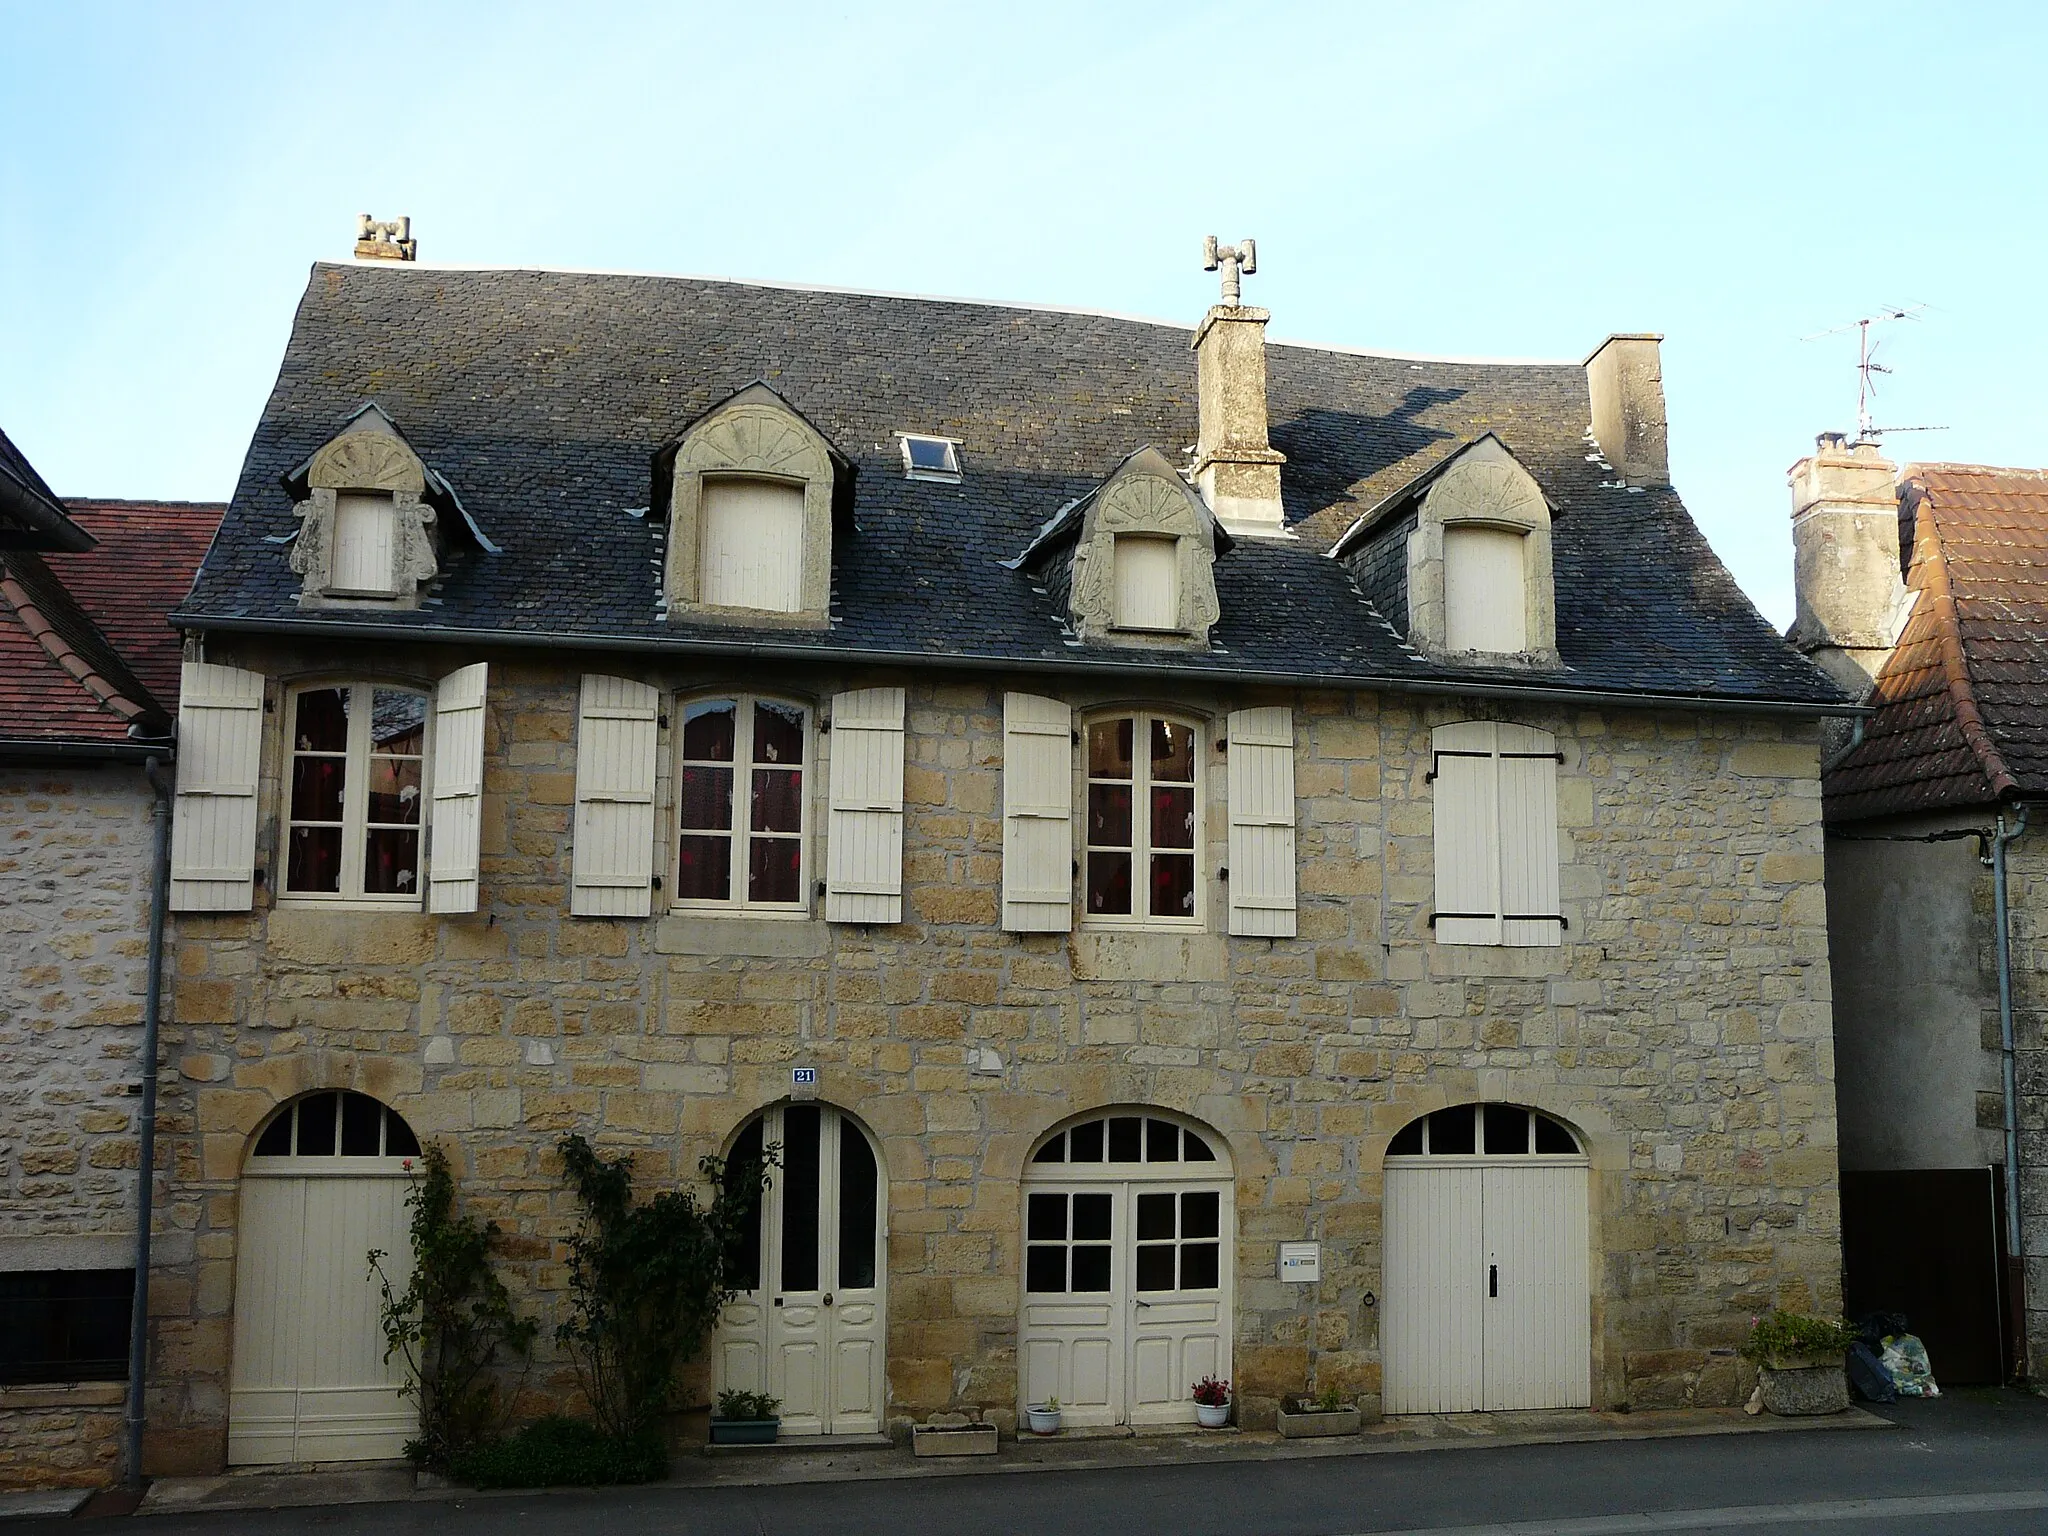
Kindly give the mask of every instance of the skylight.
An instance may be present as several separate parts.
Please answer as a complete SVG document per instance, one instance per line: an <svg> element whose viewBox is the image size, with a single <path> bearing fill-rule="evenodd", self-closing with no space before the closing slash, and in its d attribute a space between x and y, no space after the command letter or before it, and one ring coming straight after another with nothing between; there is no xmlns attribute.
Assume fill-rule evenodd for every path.
<svg viewBox="0 0 2048 1536"><path fill-rule="evenodd" d="M899 433L907 478L957 483L962 477L956 442L950 438Z"/></svg>

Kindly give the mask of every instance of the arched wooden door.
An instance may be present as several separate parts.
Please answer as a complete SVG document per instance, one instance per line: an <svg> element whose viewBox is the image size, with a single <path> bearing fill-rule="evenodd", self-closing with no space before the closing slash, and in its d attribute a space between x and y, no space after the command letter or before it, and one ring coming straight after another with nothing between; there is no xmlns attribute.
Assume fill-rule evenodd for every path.
<svg viewBox="0 0 2048 1536"><path fill-rule="evenodd" d="M405 1199L411 1163L421 1152L413 1132L396 1112L360 1093L328 1091L303 1096L280 1111L260 1133L245 1168L241 1192L230 1391L228 1461L235 1465L397 1458L418 1427L414 1403L399 1393L406 1380L402 1355L388 1362L380 1321L381 1295L368 1267L368 1252L377 1249L395 1291L407 1285L412 1266Z"/></svg>
<svg viewBox="0 0 2048 1536"><path fill-rule="evenodd" d="M714 1390L764 1391L779 1400L784 1435L876 1434L884 1426L886 1184L875 1142L854 1116L820 1102L773 1105L743 1128L731 1149L734 1160L758 1154L768 1145L780 1147L780 1166L772 1172L753 1242L742 1256L742 1292L723 1309L713 1348Z"/></svg>

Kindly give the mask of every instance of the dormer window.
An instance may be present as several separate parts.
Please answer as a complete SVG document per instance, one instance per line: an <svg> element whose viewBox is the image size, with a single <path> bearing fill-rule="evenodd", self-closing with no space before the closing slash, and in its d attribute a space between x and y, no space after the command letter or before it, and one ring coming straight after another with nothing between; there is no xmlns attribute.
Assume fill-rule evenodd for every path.
<svg viewBox="0 0 2048 1536"><path fill-rule="evenodd" d="M1180 628L1179 539L1141 534L1116 535L1114 542L1116 626L1123 630L1175 631Z"/></svg>
<svg viewBox="0 0 2048 1536"><path fill-rule="evenodd" d="M1447 651L1519 654L1527 650L1526 531L1459 522L1445 527L1443 535L1443 572Z"/></svg>
<svg viewBox="0 0 2048 1536"><path fill-rule="evenodd" d="M793 614L802 608L804 489L801 483L751 478L706 477L702 498L701 601L707 606Z"/></svg>
<svg viewBox="0 0 2048 1536"><path fill-rule="evenodd" d="M910 434L898 434L907 479L958 483L962 476L956 441L939 437Z"/></svg>
<svg viewBox="0 0 2048 1536"><path fill-rule="evenodd" d="M389 598L396 595L396 510L391 492L342 492L336 495L327 589L330 594Z"/></svg>

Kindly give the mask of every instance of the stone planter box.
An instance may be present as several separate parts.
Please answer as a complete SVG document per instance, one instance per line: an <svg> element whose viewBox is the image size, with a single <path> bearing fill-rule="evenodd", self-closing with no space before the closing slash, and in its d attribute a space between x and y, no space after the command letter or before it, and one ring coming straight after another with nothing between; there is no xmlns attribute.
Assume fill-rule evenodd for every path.
<svg viewBox="0 0 2048 1536"><path fill-rule="evenodd" d="M1813 1416L1843 1412L1850 1406L1848 1383L1843 1363L1838 1357L1821 1360L1802 1359L1762 1365L1758 1374L1763 1407L1778 1416Z"/></svg>
<svg viewBox="0 0 2048 1536"><path fill-rule="evenodd" d="M779 1419L755 1420L730 1420L713 1417L710 1421L709 1443L713 1445L756 1445L775 1443L779 1432Z"/></svg>
<svg viewBox="0 0 2048 1536"><path fill-rule="evenodd" d="M1356 1405L1328 1412L1298 1404L1282 1403L1278 1415L1278 1429L1283 1438L1323 1437L1356 1434L1361 1428L1363 1414Z"/></svg>
<svg viewBox="0 0 2048 1536"><path fill-rule="evenodd" d="M916 1457L932 1457L994 1455L998 1453L998 1430L994 1424L926 1425L912 1425L912 1448Z"/></svg>

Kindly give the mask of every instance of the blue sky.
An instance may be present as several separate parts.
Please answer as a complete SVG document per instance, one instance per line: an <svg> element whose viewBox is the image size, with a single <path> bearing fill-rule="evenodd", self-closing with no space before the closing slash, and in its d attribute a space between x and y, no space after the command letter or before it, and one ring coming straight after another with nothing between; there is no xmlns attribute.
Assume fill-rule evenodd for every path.
<svg viewBox="0 0 2048 1536"><path fill-rule="evenodd" d="M0 421L61 494L216 499L230 492L311 261L347 258L356 212L412 215L423 260L710 274L1066 305L1195 321L1215 292L1195 257L1202 234L1257 237L1263 264L1246 297L1273 310L1274 336L1436 355L1579 359L1610 331L1662 330L1675 478L1710 539L1763 610L1782 625L1791 612L1786 468L1822 430L1854 424L1854 336L1800 340L1890 302L1936 305L1887 337L1880 422L1950 426L1890 442L1898 456L2046 465L2043 128L2048 8L2029 5L1523 3L1441 0L1425 5L801 5L109 4L0 1L0 201Z"/></svg>

